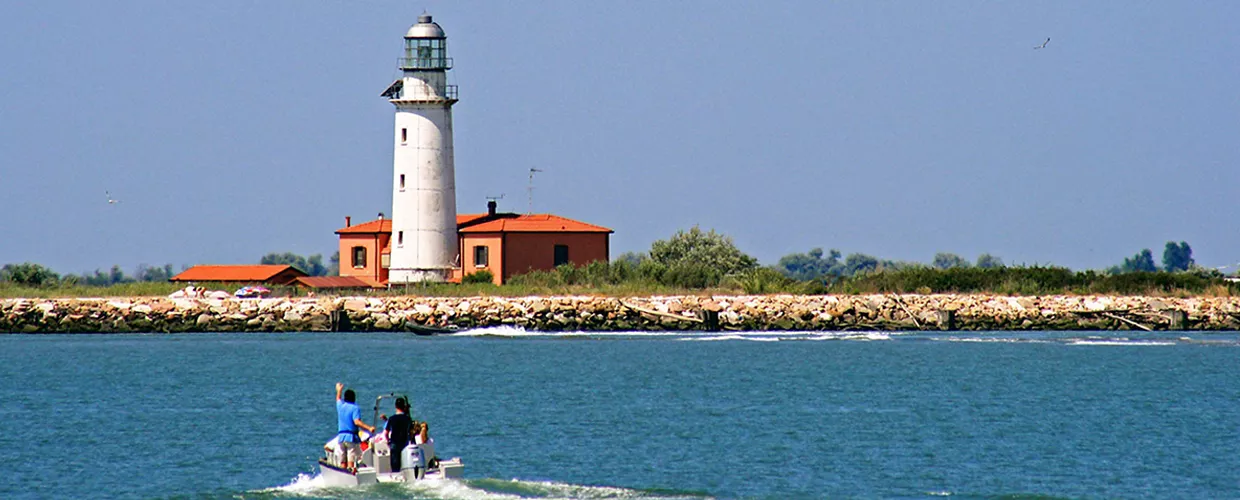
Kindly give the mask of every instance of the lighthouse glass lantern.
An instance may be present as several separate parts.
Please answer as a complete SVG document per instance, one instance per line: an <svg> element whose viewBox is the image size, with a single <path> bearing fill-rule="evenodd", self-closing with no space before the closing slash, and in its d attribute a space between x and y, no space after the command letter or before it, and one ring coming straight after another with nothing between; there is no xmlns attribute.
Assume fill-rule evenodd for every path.
<svg viewBox="0 0 1240 500"><path fill-rule="evenodd" d="M401 62L401 69L412 70L444 70L451 69L451 59L446 56L446 39L442 37L434 38L407 38L405 40L405 54Z"/></svg>

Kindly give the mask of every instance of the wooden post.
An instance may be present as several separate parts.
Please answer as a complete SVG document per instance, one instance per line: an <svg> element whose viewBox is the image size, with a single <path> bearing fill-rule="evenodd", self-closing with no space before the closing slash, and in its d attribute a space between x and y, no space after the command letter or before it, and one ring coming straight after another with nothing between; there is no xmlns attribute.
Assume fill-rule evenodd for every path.
<svg viewBox="0 0 1240 500"><path fill-rule="evenodd" d="M1170 319L1169 330L1187 330L1187 316L1185 312L1180 310L1169 310L1167 313Z"/></svg>
<svg viewBox="0 0 1240 500"><path fill-rule="evenodd" d="M347 310L341 309L331 311L330 316L330 331L335 332L347 332L351 331L351 322Z"/></svg>
<svg viewBox="0 0 1240 500"><path fill-rule="evenodd" d="M719 316L719 312L710 310L702 310L703 318L703 331L715 332L720 331Z"/></svg>
<svg viewBox="0 0 1240 500"><path fill-rule="evenodd" d="M940 330L956 330L955 319L955 310L938 310L937 313L938 325Z"/></svg>

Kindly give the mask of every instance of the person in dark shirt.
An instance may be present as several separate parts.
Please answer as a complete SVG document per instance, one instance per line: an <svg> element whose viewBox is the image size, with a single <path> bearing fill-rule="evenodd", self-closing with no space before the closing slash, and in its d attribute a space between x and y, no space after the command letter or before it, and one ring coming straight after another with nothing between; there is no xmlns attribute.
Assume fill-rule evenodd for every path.
<svg viewBox="0 0 1240 500"><path fill-rule="evenodd" d="M409 406L407 400L402 397L398 397L395 402L396 414L389 418L385 426L385 434L391 450L390 457L391 470L395 472L401 470L401 458L403 450L409 443L411 439L412 420L409 414Z"/></svg>

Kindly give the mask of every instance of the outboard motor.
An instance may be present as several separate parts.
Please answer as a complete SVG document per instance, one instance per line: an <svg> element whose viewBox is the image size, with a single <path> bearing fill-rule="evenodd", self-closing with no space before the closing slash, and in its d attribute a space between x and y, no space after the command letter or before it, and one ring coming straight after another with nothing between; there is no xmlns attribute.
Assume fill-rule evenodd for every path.
<svg viewBox="0 0 1240 500"><path fill-rule="evenodd" d="M426 469L425 458L422 448L410 442L401 452L401 472L406 482L422 479L425 475Z"/></svg>

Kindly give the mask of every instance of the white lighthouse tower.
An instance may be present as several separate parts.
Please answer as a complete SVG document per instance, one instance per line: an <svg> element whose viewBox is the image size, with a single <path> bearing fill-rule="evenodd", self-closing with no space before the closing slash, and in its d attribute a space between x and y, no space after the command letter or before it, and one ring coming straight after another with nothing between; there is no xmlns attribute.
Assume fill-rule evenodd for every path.
<svg viewBox="0 0 1240 500"><path fill-rule="evenodd" d="M447 57L445 33L430 15L422 14L404 37L404 52L398 63L403 75L382 93L395 107L393 203L389 282L394 284L446 280L452 268L459 265L456 217L455 182L451 107L458 101L456 85L447 85L447 71L452 67L452 59Z"/></svg>

